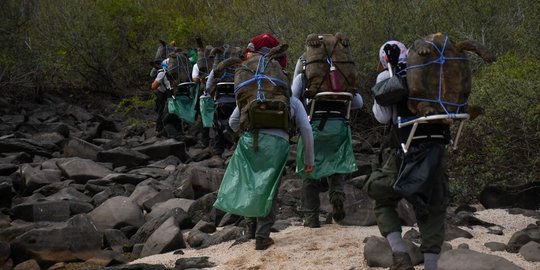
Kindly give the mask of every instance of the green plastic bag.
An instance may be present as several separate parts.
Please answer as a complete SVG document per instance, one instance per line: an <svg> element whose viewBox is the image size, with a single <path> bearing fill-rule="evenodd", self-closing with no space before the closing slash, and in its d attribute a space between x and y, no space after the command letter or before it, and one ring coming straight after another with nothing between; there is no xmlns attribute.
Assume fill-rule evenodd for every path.
<svg viewBox="0 0 540 270"><path fill-rule="evenodd" d="M167 99L168 110L169 114L173 114L190 124L192 124L195 122L196 110L195 111L197 100L197 95L198 87L195 86L190 88L190 96L184 95L176 95L174 100L172 97Z"/></svg>
<svg viewBox="0 0 540 270"><path fill-rule="evenodd" d="M290 146L288 141L278 136L261 133L259 133L258 144L258 151L254 152L252 143L253 143L254 134L250 132L244 132L239 140L237 147L229 163L221 183L215 203L214 207L223 211L234 214L247 217L265 217L270 213L273 201L279 185L280 179L290 152Z"/></svg>
<svg viewBox="0 0 540 270"><path fill-rule="evenodd" d="M214 101L211 97L207 96L202 96L200 99L200 110L203 127L209 128L208 127L213 127L214 113Z"/></svg>
<svg viewBox="0 0 540 270"><path fill-rule="evenodd" d="M319 130L319 126L320 120L314 120L311 125L314 139L315 167L312 173L308 174L303 171L304 165L304 155L303 153L304 147L301 137L298 142L296 164L296 171L302 178L313 179L317 179L339 173L342 174L351 173L357 170L357 166L352 147L352 140L351 129L349 125L345 120L339 119L328 119L323 130Z"/></svg>

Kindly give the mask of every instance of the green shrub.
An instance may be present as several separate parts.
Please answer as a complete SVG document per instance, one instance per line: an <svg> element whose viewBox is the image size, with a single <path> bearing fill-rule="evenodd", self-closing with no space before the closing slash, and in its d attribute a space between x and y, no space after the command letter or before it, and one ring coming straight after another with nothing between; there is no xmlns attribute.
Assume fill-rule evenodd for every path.
<svg viewBox="0 0 540 270"><path fill-rule="evenodd" d="M155 97L153 94L150 98L144 99L139 96L134 96L127 98L121 99L117 106L115 111L123 114L126 119L127 125L140 125L151 126L153 123L153 119L149 119L147 112L153 109L155 102Z"/></svg>
<svg viewBox="0 0 540 270"><path fill-rule="evenodd" d="M460 151L451 161L451 189L455 195L454 202L472 202L484 186L490 184L520 184L540 179L540 115L540 77L536 75L540 69L540 59L529 56L527 57L510 52L501 56L495 64L486 67L474 77L472 93L469 104L481 105L485 110L484 114L472 121L467 122L459 145Z"/></svg>

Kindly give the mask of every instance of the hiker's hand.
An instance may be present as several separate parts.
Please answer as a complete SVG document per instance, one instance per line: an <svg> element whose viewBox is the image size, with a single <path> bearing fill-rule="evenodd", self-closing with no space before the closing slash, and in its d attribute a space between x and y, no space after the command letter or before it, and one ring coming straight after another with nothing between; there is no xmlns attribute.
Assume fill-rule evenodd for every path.
<svg viewBox="0 0 540 270"><path fill-rule="evenodd" d="M395 67L398 63L401 50L400 49L397 44L386 44L384 48L383 49L388 59L388 63Z"/></svg>
<svg viewBox="0 0 540 270"><path fill-rule="evenodd" d="M304 172L308 173L308 174L312 173L314 169L314 165L304 165Z"/></svg>

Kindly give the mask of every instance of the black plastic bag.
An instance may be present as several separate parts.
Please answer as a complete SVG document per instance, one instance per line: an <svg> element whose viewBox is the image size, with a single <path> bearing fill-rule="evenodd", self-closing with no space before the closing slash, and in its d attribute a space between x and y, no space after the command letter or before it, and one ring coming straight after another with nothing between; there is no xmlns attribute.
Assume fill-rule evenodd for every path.
<svg viewBox="0 0 540 270"><path fill-rule="evenodd" d="M394 191L407 199L416 209L417 215L421 216L427 213L427 206L433 184L437 186L441 171L440 168L445 149L444 144L433 143L428 144L424 144L411 148L408 153L404 156L402 165L399 171L397 179L393 186Z"/></svg>
<svg viewBox="0 0 540 270"><path fill-rule="evenodd" d="M408 90L405 79L401 76L395 75L378 83L374 85L371 89L373 95L376 101L379 105L386 106L394 104L400 101L408 95Z"/></svg>

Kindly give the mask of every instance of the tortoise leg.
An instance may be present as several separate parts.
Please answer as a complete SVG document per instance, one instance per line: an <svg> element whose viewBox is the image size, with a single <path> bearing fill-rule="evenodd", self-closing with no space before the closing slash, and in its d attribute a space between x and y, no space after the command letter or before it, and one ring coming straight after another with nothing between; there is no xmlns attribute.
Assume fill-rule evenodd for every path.
<svg viewBox="0 0 540 270"><path fill-rule="evenodd" d="M422 39L418 39L414 42L413 47L413 48L418 54L419 55L423 56L428 55L432 52L432 45L426 42Z"/></svg>
<svg viewBox="0 0 540 270"><path fill-rule="evenodd" d="M432 115L437 113L437 111L430 102L422 102L424 101L417 103L417 115L423 116Z"/></svg>
<svg viewBox="0 0 540 270"><path fill-rule="evenodd" d="M349 38L347 36L340 32L337 32L335 36L338 41L345 47L348 47L350 45Z"/></svg>
<svg viewBox="0 0 540 270"><path fill-rule="evenodd" d="M239 65L242 63L242 59L241 59L237 57L232 57L225 60L224 60L217 65L214 72L217 74L222 74L222 73L225 68L237 65ZM218 76L217 78L219 78Z"/></svg>
<svg viewBox="0 0 540 270"><path fill-rule="evenodd" d="M455 44L456 49L460 51L469 51L474 52L480 56L483 60L489 63L492 62L496 61L496 54L492 51L483 45L475 41L469 40L464 40L466 41L459 42Z"/></svg>
<svg viewBox="0 0 540 270"><path fill-rule="evenodd" d="M318 34L314 33L313 33L309 35L308 36L306 39L306 45L313 47L317 47L321 45L321 41L319 39Z"/></svg>
<svg viewBox="0 0 540 270"><path fill-rule="evenodd" d="M481 106L475 105L470 105L466 107L465 112L469 114L470 116L470 120L472 120L479 116L479 115L483 114L484 110Z"/></svg>
<svg viewBox="0 0 540 270"><path fill-rule="evenodd" d="M271 49L267 56L270 60L271 59L275 56L284 52L288 49L289 45L285 43L286 44L282 44Z"/></svg>

